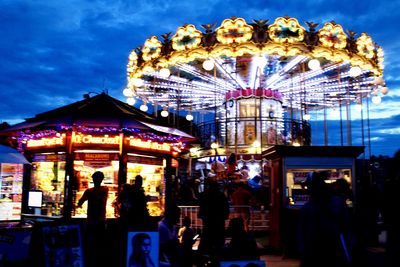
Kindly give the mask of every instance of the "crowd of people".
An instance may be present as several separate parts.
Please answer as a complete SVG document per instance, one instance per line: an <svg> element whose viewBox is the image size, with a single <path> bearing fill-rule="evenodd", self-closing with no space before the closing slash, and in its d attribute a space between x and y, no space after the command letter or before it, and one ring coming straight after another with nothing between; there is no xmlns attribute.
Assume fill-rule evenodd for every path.
<svg viewBox="0 0 400 267"><path fill-rule="evenodd" d="M216 179L208 179L202 192L195 189L194 184L181 187L177 197L166 202L164 215L156 221L149 214L147 207L148 199L142 186L143 178L138 174L133 185L127 184L122 186L114 205L118 212L117 226L118 234L114 244L119 252L117 266L141 267L166 266L213 266L221 261L248 260L257 260L261 255L255 239L248 227L249 211L246 207L260 204L255 190L260 190L261 186L253 186L243 181L232 183L230 187ZM326 183L327 172L312 172L307 179L306 185L310 198L301 208L297 222L296 243L301 262L301 267L326 266L331 267L342 267L351 266L355 262L353 258L357 244L352 213L347 204L353 197L348 183L342 178L331 184ZM105 208L108 192L106 187L101 185L104 176L100 171L92 174L94 187L86 190L77 204L81 206L84 202L88 201L86 230L87 266L99 265L96 253L103 251L100 246L105 228ZM190 217L184 217L181 222L181 211L178 205L182 198L186 201L195 201L199 208L198 216L202 221L202 229L192 229ZM200 241L197 251L192 248L198 239ZM229 219L229 228L224 226Z"/></svg>
<svg viewBox="0 0 400 267"><path fill-rule="evenodd" d="M198 194L197 199L199 206L199 217L203 222L203 228L200 234L200 244L196 254L192 247L198 237L191 227L191 220L186 216L180 226L181 211L174 200L166 204L165 211L160 221L153 221L147 209L147 203L148 199L142 187L143 178L138 174L133 185L129 184L124 184L113 204L118 214L117 233L114 244L117 252L117 258L116 265L134 267L150 267L157 266L156 261L162 266L178 266L187 267L201 264L205 265L226 259L243 259L248 256L253 259L257 253L256 243L247 230L248 213L244 211L232 220L228 232L225 228L225 221L229 219L230 209L230 201L220 184L215 180L209 180L206 184L204 192ZM105 175L101 172L96 172L92 175L94 187L86 190L77 205L82 206L83 202L88 201L87 218L85 228L86 266L98 266L101 262L101 254L106 252L99 246L105 246L106 217L105 210L108 193L107 187L101 185ZM248 205L252 197L250 192L246 191L242 183L232 194L232 201L239 205ZM153 240L151 234L157 232L158 242ZM158 252L156 258L154 254L154 248ZM229 235L229 242L225 241Z"/></svg>

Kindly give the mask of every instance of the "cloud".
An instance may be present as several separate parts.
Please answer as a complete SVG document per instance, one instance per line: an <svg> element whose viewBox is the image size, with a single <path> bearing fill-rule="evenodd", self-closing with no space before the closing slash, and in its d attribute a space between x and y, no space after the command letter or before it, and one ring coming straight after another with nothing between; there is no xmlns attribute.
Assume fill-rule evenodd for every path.
<svg viewBox="0 0 400 267"><path fill-rule="evenodd" d="M345 30L368 33L385 51L385 63L384 78L390 90L388 95L383 97L381 106L370 105L369 117L373 144L386 149L391 149L378 142L392 141L398 131L391 132L400 121L398 105L400 97L400 38L398 34L398 26L399 15L394 11L400 9L400 1L379 1L317 0L311 1L303 0L274 1L256 0L252 1L212 0L187 1L157 0L153 1L137 0L133 1L79 0L60 1L2 0L0 4L0 33L4 37L0 39L0 89L0 120L12 123L81 99L84 93L108 91L111 96L124 100L122 90L126 84L126 69L127 58L131 50L144 44L145 40L153 35L160 37L165 32L175 33L178 27L187 23L194 24L200 31L202 24L215 23L219 26L224 19L234 16L244 18L250 23L254 19L268 19L271 24L278 17L287 15L297 18L304 28L306 21L313 21L321 24L333 20L342 25ZM351 116L354 125L359 125L360 116L352 109Z"/></svg>

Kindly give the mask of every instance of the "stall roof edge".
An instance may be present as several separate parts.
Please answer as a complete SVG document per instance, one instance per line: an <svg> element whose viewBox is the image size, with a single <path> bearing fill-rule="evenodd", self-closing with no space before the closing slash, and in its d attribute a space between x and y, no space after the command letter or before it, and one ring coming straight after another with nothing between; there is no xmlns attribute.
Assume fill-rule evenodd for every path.
<svg viewBox="0 0 400 267"><path fill-rule="evenodd" d="M306 157L352 157L356 158L362 153L364 152L365 146L298 146L300 147L291 146L275 145L263 151L262 154L263 158L270 159L275 159L281 157L299 156Z"/></svg>

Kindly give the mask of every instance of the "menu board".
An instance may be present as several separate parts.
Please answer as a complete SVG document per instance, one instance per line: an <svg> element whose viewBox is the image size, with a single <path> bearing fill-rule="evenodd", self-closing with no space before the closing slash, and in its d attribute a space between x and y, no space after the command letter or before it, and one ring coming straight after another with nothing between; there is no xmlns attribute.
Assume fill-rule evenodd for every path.
<svg viewBox="0 0 400 267"><path fill-rule="evenodd" d="M351 185L351 169L327 169L288 169L286 176L286 191L287 202L289 206L302 205L306 203L310 199L309 193L307 189L307 180L313 172L320 171L326 172L327 176L325 182L329 184L333 183L339 179L343 179L347 181Z"/></svg>
<svg viewBox="0 0 400 267"><path fill-rule="evenodd" d="M23 176L23 164L17 164L1 163L0 182L0 220L19 220L21 215L22 184Z"/></svg>

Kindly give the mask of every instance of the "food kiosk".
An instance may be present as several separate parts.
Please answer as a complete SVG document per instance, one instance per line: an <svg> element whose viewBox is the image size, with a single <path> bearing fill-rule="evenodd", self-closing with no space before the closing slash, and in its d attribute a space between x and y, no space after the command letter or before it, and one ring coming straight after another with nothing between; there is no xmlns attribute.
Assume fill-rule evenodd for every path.
<svg viewBox="0 0 400 267"><path fill-rule="evenodd" d="M169 182L177 166L177 157L180 151L185 150L185 143L195 138L179 130L162 125L154 117L103 93L54 110L39 114L32 118L4 130L1 134L7 134L10 140L14 140L31 163L30 174L24 177L23 211L21 215L32 218L50 219L65 218L86 218L86 202L81 209L76 207L77 202L85 190L93 186L91 174L98 170L106 174L102 184L110 188L107 205L107 219L115 216L112 203L116 198L121 185L125 183L133 183L136 175L140 175L144 178L143 186L150 199L148 207L151 215L158 216L163 213Z"/></svg>
<svg viewBox="0 0 400 267"><path fill-rule="evenodd" d="M328 179L324 182L331 183L338 179L343 178L348 182L354 194L355 190L355 163L356 159L364 150L364 146L286 146L276 145L262 152L262 157L270 162L271 188L270 229L271 232L270 241L271 246L280 249L284 247L287 254L295 250L294 246L296 241L296 226L297 216L302 206L310 198L305 186L305 182L309 173L317 171L326 171L328 174Z"/></svg>
<svg viewBox="0 0 400 267"><path fill-rule="evenodd" d="M5 221L18 221L21 217L22 195L23 174L27 164L30 164L25 157L17 150L5 145L0 145L0 222Z"/></svg>

